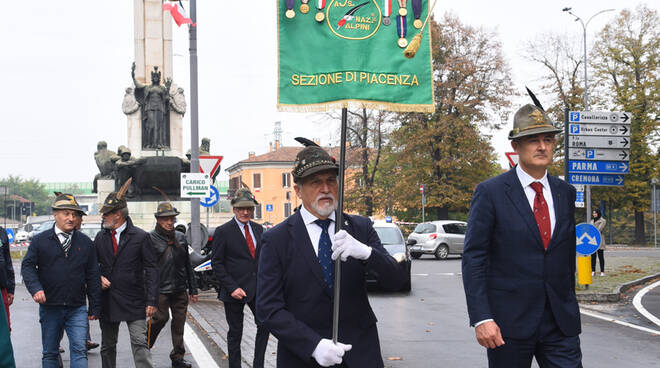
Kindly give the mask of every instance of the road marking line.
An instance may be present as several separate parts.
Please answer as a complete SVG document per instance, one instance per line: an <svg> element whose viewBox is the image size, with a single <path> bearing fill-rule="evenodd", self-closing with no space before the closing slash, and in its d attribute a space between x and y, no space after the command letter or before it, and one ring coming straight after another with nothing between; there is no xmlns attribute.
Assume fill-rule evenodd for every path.
<svg viewBox="0 0 660 368"><path fill-rule="evenodd" d="M655 324L660 326L660 318L656 317L651 313L646 310L642 304L642 299L645 294L649 291L660 285L660 280L654 283L645 287L638 292L633 299L633 304L636 309L645 317Z"/></svg>
<svg viewBox="0 0 660 368"><path fill-rule="evenodd" d="M588 316L607 321L617 324L632 328L656 335L660 335L660 331L640 326L629 323L628 322L620 321L608 316L602 315L598 313L587 311L580 309L580 313Z"/></svg>
<svg viewBox="0 0 660 368"><path fill-rule="evenodd" d="M219 368L215 361L191 327L186 323L184 327L184 337L185 343L194 359L200 367L209 368Z"/></svg>
<svg viewBox="0 0 660 368"><path fill-rule="evenodd" d="M429 276L429 274L425 273L423 274L413 274L413 276Z"/></svg>

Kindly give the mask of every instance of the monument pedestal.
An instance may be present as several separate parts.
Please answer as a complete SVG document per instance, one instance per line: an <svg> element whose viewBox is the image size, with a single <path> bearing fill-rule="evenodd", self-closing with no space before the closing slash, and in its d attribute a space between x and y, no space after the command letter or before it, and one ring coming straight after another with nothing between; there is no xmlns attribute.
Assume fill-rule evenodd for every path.
<svg viewBox="0 0 660 368"><path fill-rule="evenodd" d="M111 192L115 191L115 181L113 180L103 179L102 181L101 179L97 181L98 207L99 211L103 205L104 201Z"/></svg>

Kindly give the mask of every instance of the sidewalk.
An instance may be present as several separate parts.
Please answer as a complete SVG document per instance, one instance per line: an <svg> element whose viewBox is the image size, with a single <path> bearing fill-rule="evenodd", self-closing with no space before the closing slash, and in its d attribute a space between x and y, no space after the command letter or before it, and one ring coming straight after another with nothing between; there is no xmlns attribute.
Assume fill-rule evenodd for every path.
<svg viewBox="0 0 660 368"><path fill-rule="evenodd" d="M207 333L209 337L223 352L227 352L227 334L228 328L224 312L224 305L216 297L216 293L205 293L200 295L198 303L194 303L189 304L188 312L201 328ZM246 306L244 312L244 323L242 343L241 342L242 364L242 368L252 368L252 364L254 356L254 343L256 335L256 327L253 316L249 308ZM264 367L269 368L276 368L276 358L277 340L274 336L270 335L268 344L265 355ZM222 359L227 359L226 354Z"/></svg>

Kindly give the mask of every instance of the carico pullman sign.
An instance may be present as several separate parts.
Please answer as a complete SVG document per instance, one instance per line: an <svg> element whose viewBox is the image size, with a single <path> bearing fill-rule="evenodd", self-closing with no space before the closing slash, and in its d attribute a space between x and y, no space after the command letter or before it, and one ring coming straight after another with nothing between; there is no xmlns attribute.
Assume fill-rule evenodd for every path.
<svg viewBox="0 0 660 368"><path fill-rule="evenodd" d="M312 0L302 3L292 0L277 0L279 81L278 88L278 109L284 111L323 111L343 107L360 107L396 111L433 112L432 63L430 52L431 39L429 27L425 28L421 44L416 56L410 60L404 57L403 50L418 32L428 12L428 0L400 1L388 0Z"/></svg>

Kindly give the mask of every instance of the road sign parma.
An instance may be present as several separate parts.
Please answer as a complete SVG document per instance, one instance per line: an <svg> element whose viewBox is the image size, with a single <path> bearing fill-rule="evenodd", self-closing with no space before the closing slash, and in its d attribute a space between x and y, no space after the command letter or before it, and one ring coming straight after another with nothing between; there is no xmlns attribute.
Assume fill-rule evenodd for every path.
<svg viewBox="0 0 660 368"><path fill-rule="evenodd" d="M624 186L624 175L591 174L583 174L569 173L568 179L569 183L574 184L580 184L600 186Z"/></svg>
<svg viewBox="0 0 660 368"><path fill-rule="evenodd" d="M586 223L581 223L576 226L576 238L577 252L583 255L590 255L597 251L600 246L602 240L601 235L597 228L594 225Z"/></svg>
<svg viewBox="0 0 660 368"><path fill-rule="evenodd" d="M631 122L632 114L629 112L611 112L589 111L569 111L569 122L574 123L609 123L630 124Z"/></svg>
<svg viewBox="0 0 660 368"><path fill-rule="evenodd" d="M181 183L180 194L181 198L198 198L203 199L210 196L209 193L210 189L211 181L209 174L199 173L181 173Z"/></svg>
<svg viewBox="0 0 660 368"><path fill-rule="evenodd" d="M629 166L627 162L602 161L569 160L569 173L591 173L595 174L599 173L606 174L629 174Z"/></svg>
<svg viewBox="0 0 660 368"><path fill-rule="evenodd" d="M568 148L568 160L588 160L611 161L629 161L629 149L623 149L597 148L594 149L575 148Z"/></svg>

